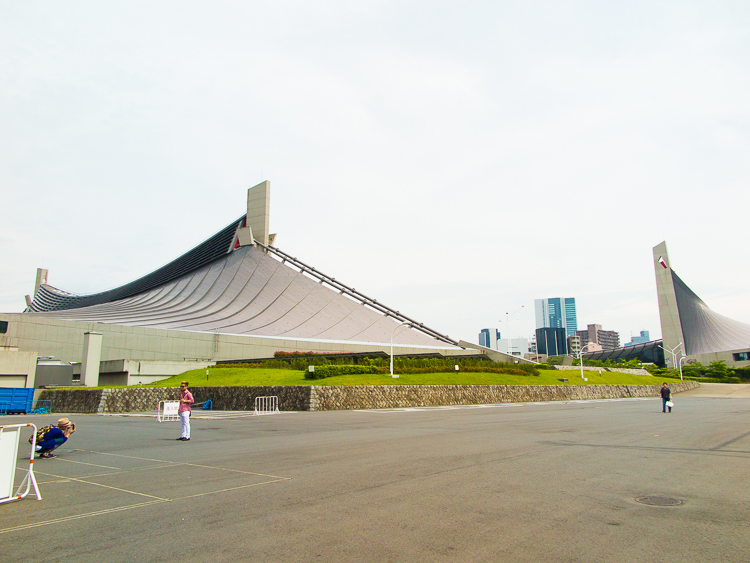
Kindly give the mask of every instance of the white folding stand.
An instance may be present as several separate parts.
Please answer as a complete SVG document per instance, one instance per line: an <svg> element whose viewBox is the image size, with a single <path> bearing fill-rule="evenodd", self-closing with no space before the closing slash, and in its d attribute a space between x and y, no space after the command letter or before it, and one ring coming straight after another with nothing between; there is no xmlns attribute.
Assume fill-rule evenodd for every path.
<svg viewBox="0 0 750 563"><path fill-rule="evenodd" d="M179 421L179 416L178 410L179 408L179 401L160 401L157 413L157 418L158 422Z"/></svg>
<svg viewBox="0 0 750 563"><path fill-rule="evenodd" d="M37 428L33 423L0 426L0 503L19 500L28 495L32 486L37 500L42 500L33 471L33 466L36 443ZM21 434L21 428L32 427L33 431L28 472L14 494L14 483L18 450ZM21 492L25 484L25 492Z"/></svg>

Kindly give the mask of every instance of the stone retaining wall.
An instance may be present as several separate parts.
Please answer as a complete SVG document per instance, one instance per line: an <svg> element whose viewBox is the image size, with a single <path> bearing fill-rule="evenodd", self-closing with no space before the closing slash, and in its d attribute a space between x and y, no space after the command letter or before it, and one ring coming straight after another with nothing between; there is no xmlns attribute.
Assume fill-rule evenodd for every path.
<svg viewBox="0 0 750 563"><path fill-rule="evenodd" d="M314 387L309 410L328 410L369 409L426 406L461 405L530 402L578 400L609 398L659 397L659 385L554 385L550 386L534 385L485 385L463 386L456 385L390 386L336 386ZM672 391L676 393L696 387L695 382L684 382L671 385Z"/></svg>
<svg viewBox="0 0 750 563"><path fill-rule="evenodd" d="M254 399L259 396L278 396L280 410L293 411L313 411L483 404L641 397L659 397L659 385L423 385L372 385L368 386L334 386L196 387L190 389L197 403L211 399L214 410L254 410ZM46 390L40 395L40 400L51 400L54 413L103 413L156 411L160 400L178 400L179 388L124 388L97 390ZM678 393L700 386L695 380L671 384L672 391Z"/></svg>

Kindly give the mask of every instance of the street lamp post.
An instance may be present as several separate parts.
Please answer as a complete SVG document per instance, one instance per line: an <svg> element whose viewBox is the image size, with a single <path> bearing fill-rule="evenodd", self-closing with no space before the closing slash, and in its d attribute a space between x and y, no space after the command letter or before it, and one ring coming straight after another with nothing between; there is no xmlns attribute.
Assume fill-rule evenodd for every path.
<svg viewBox="0 0 750 563"><path fill-rule="evenodd" d="M672 349L665 348L665 347L660 345L659 347L662 348L665 352L669 352L671 354L673 361L672 367L674 368L678 367L677 365L676 350L680 347L682 346L683 342L679 342L681 343L679 344Z"/></svg>
<svg viewBox="0 0 750 563"><path fill-rule="evenodd" d="M521 310L525 306L523 305L517 310L513 314L506 312L506 324L508 332L508 354L513 358L512 349L512 339L510 331L510 323L509 325L510 318ZM498 321L501 322L503 321Z"/></svg>
<svg viewBox="0 0 750 563"><path fill-rule="evenodd" d="M590 345L590 343L585 345L580 349L579 356L581 371L581 378L584 379L583 360L583 353L586 348Z"/></svg>
<svg viewBox="0 0 750 563"><path fill-rule="evenodd" d="M410 322L406 321L403 321L396 326L393 330L391 335L390 344L390 375L393 379L394 376L393 367L393 339L395 332L400 326L405 325L412 326Z"/></svg>
<svg viewBox="0 0 750 563"><path fill-rule="evenodd" d="M682 362L687 359L687 356L682 356L679 361L680 377L681 380L683 380Z"/></svg>

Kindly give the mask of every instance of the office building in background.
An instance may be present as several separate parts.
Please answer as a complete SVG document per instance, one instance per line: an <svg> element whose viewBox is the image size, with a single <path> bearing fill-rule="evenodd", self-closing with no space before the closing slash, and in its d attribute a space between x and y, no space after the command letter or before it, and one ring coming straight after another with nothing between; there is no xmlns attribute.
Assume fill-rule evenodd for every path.
<svg viewBox="0 0 750 563"><path fill-rule="evenodd" d="M498 350L497 343L501 338L501 334L500 331L494 328L486 328L480 330L479 337L479 345L489 348L493 350Z"/></svg>
<svg viewBox="0 0 750 563"><path fill-rule="evenodd" d="M564 328L567 336L575 336L577 328L577 319L575 298L556 298L535 299L535 310L536 328Z"/></svg>
<svg viewBox="0 0 750 563"><path fill-rule="evenodd" d="M649 331L640 331L640 336L635 336L631 337L631 342L623 344L625 347L645 343L650 341Z"/></svg>
<svg viewBox="0 0 750 563"><path fill-rule="evenodd" d="M536 328L536 342L538 354L543 354L549 356L567 355L567 338L565 328L547 327L549 328Z"/></svg>
<svg viewBox="0 0 750 563"><path fill-rule="evenodd" d="M527 338L513 338L511 339L498 339L497 344L497 350L514 356L523 357L529 352L529 342Z"/></svg>

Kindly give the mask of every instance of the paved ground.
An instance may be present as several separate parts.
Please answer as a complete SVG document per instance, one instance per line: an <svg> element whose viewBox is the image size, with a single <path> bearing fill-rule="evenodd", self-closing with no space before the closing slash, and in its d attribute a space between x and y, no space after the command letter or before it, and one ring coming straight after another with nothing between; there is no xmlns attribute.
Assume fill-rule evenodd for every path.
<svg viewBox="0 0 750 563"><path fill-rule="evenodd" d="M0 561L174 561L184 556L189 561L367 561L692 562L699 561L746 562L750 557L750 458L749 399L688 397L677 395L674 413L662 415L658 398L500 406L281 414L263 417L194 421L192 442L175 442L179 425L142 417L74 416L79 429L57 459L35 462L43 498L0 505ZM680 507L645 506L634 499L650 495L681 499ZM23 417L44 424L57 417ZM0 424L19 422L21 417L0 417Z"/></svg>
<svg viewBox="0 0 750 563"><path fill-rule="evenodd" d="M699 387L686 392L681 393L681 396L698 397L713 397L736 398L750 398L750 384L732 384L710 383L701 383Z"/></svg>

